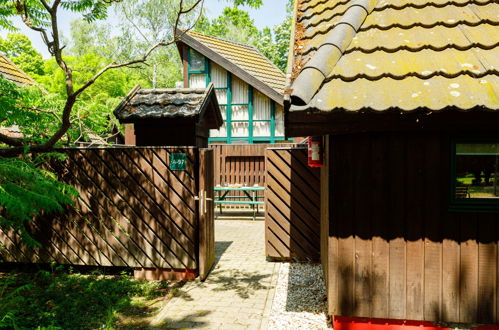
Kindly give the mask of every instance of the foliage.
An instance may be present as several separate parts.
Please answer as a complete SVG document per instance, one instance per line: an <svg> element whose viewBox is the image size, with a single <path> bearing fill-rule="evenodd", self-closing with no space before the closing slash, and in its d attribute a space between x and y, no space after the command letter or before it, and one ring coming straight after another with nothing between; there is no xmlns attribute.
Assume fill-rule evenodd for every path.
<svg viewBox="0 0 499 330"><path fill-rule="evenodd" d="M118 44L119 52L124 59L128 60L143 52L157 42L173 39L173 30L177 21L177 17L180 0L131 0L121 2L116 5L115 11L121 22L119 26L121 31ZM147 65L141 65L137 72L142 80L147 80L147 85L142 87L174 87L176 81L182 81L180 57L175 47L158 49L149 59ZM188 29L193 26L201 9L197 9L184 15L179 28ZM184 6L188 8L195 4L197 0L184 0Z"/></svg>
<svg viewBox="0 0 499 330"><path fill-rule="evenodd" d="M40 0L14 0L0 0L0 27L12 31L18 30L13 20L14 17L21 16L26 25L30 27L46 27L50 25L50 16ZM107 17L107 9L112 0L61 0L60 5L64 10L80 13L86 21L91 22ZM46 1L52 6L51 1Z"/></svg>
<svg viewBox="0 0 499 330"><path fill-rule="evenodd" d="M256 27L254 21L249 15L247 11L243 10L236 6L232 7L226 7L221 15L211 20L204 16L201 17L196 26L195 30L201 33L240 43L251 45L255 47L260 51L283 71L285 71L287 63L290 33L291 23L291 9L293 0L289 0L287 7L287 16L282 23L272 28L267 27L261 30Z"/></svg>
<svg viewBox="0 0 499 330"><path fill-rule="evenodd" d="M29 75L43 75L44 73L43 69L44 63L41 54L34 49L31 42L28 37L20 33L8 33L5 39L0 37L0 50L22 70Z"/></svg>
<svg viewBox="0 0 499 330"><path fill-rule="evenodd" d="M133 280L125 275L117 276L107 276L72 274L62 271L59 266L54 272L40 270L35 274L8 274L0 277L0 328L37 328L64 329L85 329L112 328L117 319L119 313L126 313L133 308L133 297L141 297L150 300L158 296L165 296L170 282L149 282Z"/></svg>
<svg viewBox="0 0 499 330"><path fill-rule="evenodd" d="M73 203L72 199L77 193L75 189L58 181L54 174L41 168L41 164L49 158L58 157L63 157L59 154L44 154L32 161L27 159L19 158L0 158L0 228L4 230L12 228L18 232L26 244L31 245L37 245L26 229L26 224L32 221L32 218L42 213L52 213L62 211L64 205Z"/></svg>

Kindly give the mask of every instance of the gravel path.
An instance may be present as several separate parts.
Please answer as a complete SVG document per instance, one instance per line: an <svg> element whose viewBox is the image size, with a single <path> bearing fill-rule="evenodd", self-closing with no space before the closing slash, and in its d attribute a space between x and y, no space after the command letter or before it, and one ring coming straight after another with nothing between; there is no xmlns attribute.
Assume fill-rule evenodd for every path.
<svg viewBox="0 0 499 330"><path fill-rule="evenodd" d="M299 263L285 263L281 265L269 322L268 329L327 329L328 325L326 314L326 294L324 285L322 269L320 265Z"/></svg>

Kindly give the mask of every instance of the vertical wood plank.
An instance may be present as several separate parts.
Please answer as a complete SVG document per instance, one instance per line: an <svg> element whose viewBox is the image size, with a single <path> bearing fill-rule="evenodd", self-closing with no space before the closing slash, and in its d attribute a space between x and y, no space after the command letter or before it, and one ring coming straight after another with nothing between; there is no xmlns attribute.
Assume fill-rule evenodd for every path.
<svg viewBox="0 0 499 330"><path fill-rule="evenodd" d="M498 266L497 261L497 247L496 249L497 239L495 236L497 224L497 218L493 215L488 215L480 217L478 224L478 298L478 322L485 324L489 324L493 323L495 319L496 303L496 299L495 294L497 285L496 280Z"/></svg>
<svg viewBox="0 0 499 330"><path fill-rule="evenodd" d="M389 267L389 245L388 241L389 225L387 221L388 215L387 209L388 205L384 201L384 197L389 196L388 191L391 177L385 165L385 160L388 155L387 137L373 137L372 142L372 183L373 187L372 196L372 251L373 249L372 258L372 309L371 316L377 318L381 318L388 315L389 298L389 275L388 271Z"/></svg>
<svg viewBox="0 0 499 330"><path fill-rule="evenodd" d="M405 211L406 227L406 291L406 319L417 320L423 319L424 291L424 260L423 223L423 210L420 199L424 194L424 166L426 141L422 142L418 136L411 135L407 137L406 168L406 187L405 191L406 197Z"/></svg>
<svg viewBox="0 0 499 330"><path fill-rule="evenodd" d="M477 319L478 291L478 245L476 240L477 234L477 219L473 216L461 216L460 219L461 237L460 252L460 305L460 322L466 322L470 323Z"/></svg>
<svg viewBox="0 0 499 330"><path fill-rule="evenodd" d="M425 188L420 196L427 196L423 201L422 215L421 222L425 226L424 257L424 319L435 320L441 319L442 313L441 305L442 279L442 246L441 225L443 221L441 214L441 209L443 202L441 197L442 191L446 187L438 188L441 184L441 177L445 177L438 169L442 166L448 167L448 161L442 164L441 157L441 153L445 151L440 148L440 137L437 135L421 138L421 144L425 146L424 154L425 158L422 168L424 172L422 178L425 183Z"/></svg>
<svg viewBox="0 0 499 330"><path fill-rule="evenodd" d="M406 318L406 246L404 237L406 232L405 223L405 195L400 192L405 192L406 172L405 155L407 151L406 140L403 138L391 138L389 142L390 150L388 157L388 165L391 176L390 180L389 201L390 208L389 213L390 234L389 261L389 318L402 319Z"/></svg>
<svg viewBox="0 0 499 330"><path fill-rule="evenodd" d="M372 273L371 268L372 253L371 228L372 196L374 192L372 187L371 164L372 151L369 143L364 143L365 139L353 139L354 144L350 152L352 156L353 174L354 172L352 185L355 187L353 198L353 218L355 238L354 240L355 248L354 281L354 311L355 315L368 318L371 314L372 295L371 280Z"/></svg>
<svg viewBox="0 0 499 330"><path fill-rule="evenodd" d="M200 196L203 200L199 202L198 206L199 226L199 274L202 281L206 279L210 271L214 264L215 256L214 215L214 205L212 201L214 196L213 165L213 151L209 149L199 149L199 186Z"/></svg>

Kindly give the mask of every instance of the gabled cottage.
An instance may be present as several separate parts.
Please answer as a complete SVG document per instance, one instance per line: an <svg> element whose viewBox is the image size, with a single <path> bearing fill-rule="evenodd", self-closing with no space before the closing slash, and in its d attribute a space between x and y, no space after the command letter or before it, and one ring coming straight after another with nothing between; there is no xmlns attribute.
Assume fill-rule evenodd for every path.
<svg viewBox="0 0 499 330"><path fill-rule="evenodd" d="M178 39L177 45L183 62L184 78L184 87L197 88L204 88L210 83L214 84L224 121L223 126L218 130L211 130L210 135L210 142L217 143L275 143L284 141L283 91L285 84L285 75L269 60L253 47L224 40L192 32L177 31Z"/></svg>
<svg viewBox="0 0 499 330"><path fill-rule="evenodd" d="M295 10L294 43L285 106L287 136L324 135L326 166L321 169L322 186L321 253L328 293L328 310L339 328L346 319L351 330L368 318L374 330L390 324L402 324L400 320L418 320L481 324L499 323L499 193L496 186L499 176L499 51L499 2L483 0L436 0L336 1L298 0Z"/></svg>

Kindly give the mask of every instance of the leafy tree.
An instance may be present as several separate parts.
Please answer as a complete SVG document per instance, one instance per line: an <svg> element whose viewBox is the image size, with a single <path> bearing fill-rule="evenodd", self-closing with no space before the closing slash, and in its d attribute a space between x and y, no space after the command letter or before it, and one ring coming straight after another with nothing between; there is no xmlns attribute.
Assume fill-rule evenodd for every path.
<svg viewBox="0 0 499 330"><path fill-rule="evenodd" d="M25 72L29 75L43 75L44 71L43 70L44 62L41 54L33 48L31 41L25 35L18 33L9 33L5 39L0 37L0 51L2 52L11 60Z"/></svg>
<svg viewBox="0 0 499 330"><path fill-rule="evenodd" d="M35 216L43 212L50 213L63 210L63 206L74 201L70 198L77 195L75 189L58 181L54 174L40 167L40 162L45 160L49 154L44 154L44 159L36 158L34 160L17 158L0 158L0 210L0 229L4 230L13 229L19 233L24 242L31 246L40 244L29 235L26 224L32 221ZM56 155L61 158L61 153Z"/></svg>
<svg viewBox="0 0 499 330"><path fill-rule="evenodd" d="M210 20L205 16L202 16L194 29L198 32L245 44L254 46L279 67L282 71L286 71L288 53L291 23L291 15L293 0L289 0L286 9L287 15L284 21L280 24L272 28L265 28L260 30L255 26L254 21L245 10L240 9L239 6L227 7L220 16Z"/></svg>
<svg viewBox="0 0 499 330"><path fill-rule="evenodd" d="M23 133L22 139L0 133L0 143L8 147L0 149L0 228L5 229L11 228L19 232L28 243L35 244L26 231L26 224L40 213L61 210L63 205L70 203L75 191L56 180L56 176L42 169L41 163L53 148L65 136L69 144L85 134L85 127L106 131L110 122L105 109L112 109L120 97L128 91L130 82L126 68L143 64L152 58L156 50L172 45L175 41L173 32L177 28L190 28L191 19L183 20L185 16L190 17L199 7L202 0L177 0L174 7L170 1L162 4L174 9L169 22L172 32L168 35L156 35L154 40L148 40L148 48L137 52L133 58L121 59L108 49L106 42L94 43L82 34L78 37L85 41L79 47L71 47L73 56L67 56L58 21L63 10L79 13L87 24L106 17L109 3L120 0L0 0L0 26L10 30L16 29L12 19L17 16L30 28L40 33L53 59L45 63L43 69L26 67L26 71L44 73L37 79L47 88L47 92L37 87L20 88L4 79L0 79L0 126L19 125ZM11 37L11 45L2 45L21 63L22 56L38 57L23 37ZM107 35L105 29L95 28L92 34L103 38ZM91 47L95 53L83 52L81 47ZM256 5L258 0L235 0ZM148 17L149 22L159 23L153 15ZM152 8L147 6L142 9L144 14Z"/></svg>

